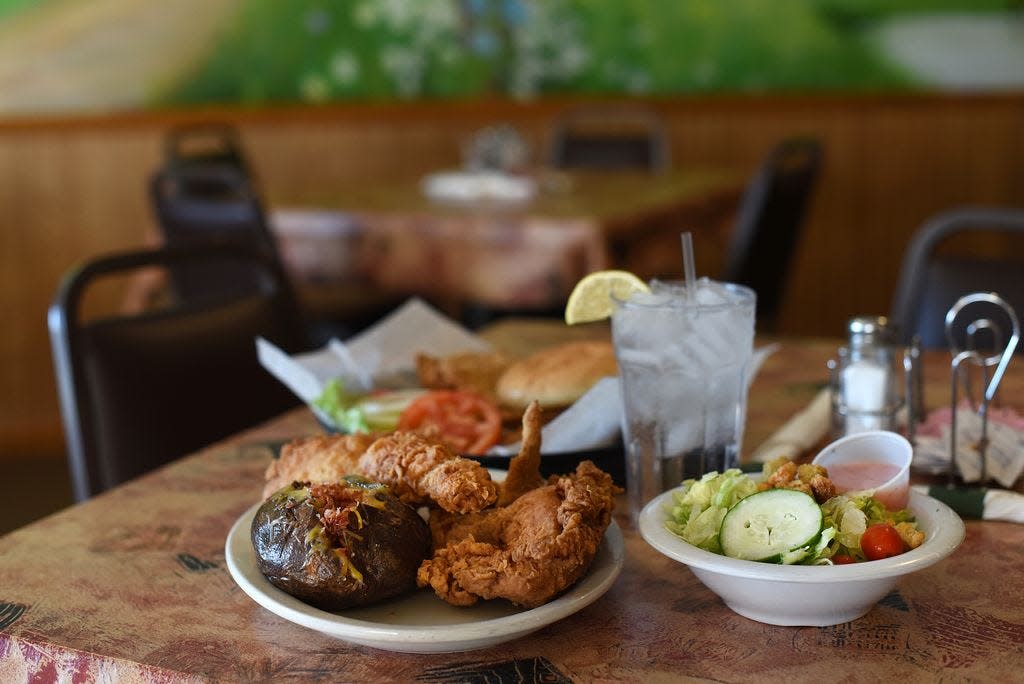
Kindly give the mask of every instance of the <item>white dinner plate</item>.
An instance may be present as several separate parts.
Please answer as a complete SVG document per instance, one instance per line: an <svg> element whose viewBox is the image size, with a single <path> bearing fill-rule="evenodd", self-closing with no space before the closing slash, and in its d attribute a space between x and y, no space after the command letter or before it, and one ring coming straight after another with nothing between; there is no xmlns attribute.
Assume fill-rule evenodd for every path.
<svg viewBox="0 0 1024 684"><path fill-rule="evenodd" d="M473 650L513 640L560 620L586 607L602 596L611 586L621 570L625 555L623 537L616 523L612 520L588 573L564 594L544 605L531 609L521 609L504 600L482 601L471 607L457 607L444 602L428 589L421 589L400 597L365 607L334 613L315 608L273 586L258 569L250 535L252 521L260 505L256 504L246 511L231 528L225 544L225 557L230 574L240 588L258 604L286 620L349 642L391 651L419 653L440 653Z"/></svg>

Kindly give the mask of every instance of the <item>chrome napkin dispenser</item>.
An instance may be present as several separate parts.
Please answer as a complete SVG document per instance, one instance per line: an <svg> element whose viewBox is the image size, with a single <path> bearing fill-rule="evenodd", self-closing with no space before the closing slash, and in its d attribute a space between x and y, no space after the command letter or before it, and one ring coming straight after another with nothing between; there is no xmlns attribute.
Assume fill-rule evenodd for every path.
<svg viewBox="0 0 1024 684"><path fill-rule="evenodd" d="M958 450L958 407L961 388L969 408L980 417L980 437L972 446L978 454L981 484L988 480L986 461L988 446L988 409L995 396L1002 378L1020 340L1020 322L1012 306L996 293L977 292L961 297L949 310L945 318L945 333L952 357L950 374L951 392L950 402L951 412L948 480L951 485L959 479ZM975 392L971 369L974 375L980 376L980 388ZM1009 326L1009 331L1003 330L999 323Z"/></svg>

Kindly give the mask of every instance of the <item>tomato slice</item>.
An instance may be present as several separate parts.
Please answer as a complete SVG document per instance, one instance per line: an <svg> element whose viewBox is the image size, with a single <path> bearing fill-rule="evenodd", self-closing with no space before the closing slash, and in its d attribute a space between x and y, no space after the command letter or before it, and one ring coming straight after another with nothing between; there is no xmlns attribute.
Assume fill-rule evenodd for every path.
<svg viewBox="0 0 1024 684"><path fill-rule="evenodd" d="M447 444L458 453L483 454L499 440L502 425L500 412L493 403L472 392L457 390L436 390L425 393L411 402L398 419L398 429L419 432L435 436Z"/></svg>

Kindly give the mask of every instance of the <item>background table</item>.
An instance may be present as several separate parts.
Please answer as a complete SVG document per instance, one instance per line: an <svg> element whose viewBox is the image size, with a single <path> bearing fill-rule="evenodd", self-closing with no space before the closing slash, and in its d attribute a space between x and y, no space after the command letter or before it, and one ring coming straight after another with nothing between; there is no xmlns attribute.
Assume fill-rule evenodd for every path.
<svg viewBox="0 0 1024 684"><path fill-rule="evenodd" d="M271 216L285 259L309 301L329 302L331 297L352 299L353 287L425 296L443 302L468 302L507 309L546 309L563 305L576 281L591 271L614 267L626 268L644 276L681 275L680 231L692 230L702 273L715 273L721 266L745 178L733 171L710 168L661 174L605 173L541 174L535 197L521 202L484 201L460 202L432 201L421 192L420 179L402 179L339 189L336 193L315 192L271 198ZM335 218L334 232L329 229L332 212Z"/></svg>
<svg viewBox="0 0 1024 684"><path fill-rule="evenodd" d="M864 618L832 627L783 628L757 623L733 613L685 567L653 551L616 513L625 535L627 559L622 573L606 596L580 612L519 640L481 651L435 655L397 654L350 645L292 624L259 607L238 589L226 571L222 546L229 527L258 498L273 442L317 431L311 415L302 408L0 539L0 681L75 679L302 681L483 681L677 681L687 677L731 681L1011 681L1024 672L1024 569L1021 565L1024 525L970 521L963 546L945 561L906 578ZM748 435L754 445L813 397L824 378L824 362L835 349L834 342L784 341L764 365L751 390ZM558 338L608 334L601 326L569 329L552 324L511 322L489 329L484 336L520 353ZM928 356L929 403L940 405L944 356ZM1019 402L1024 388L1024 367L1011 365L1003 396Z"/></svg>

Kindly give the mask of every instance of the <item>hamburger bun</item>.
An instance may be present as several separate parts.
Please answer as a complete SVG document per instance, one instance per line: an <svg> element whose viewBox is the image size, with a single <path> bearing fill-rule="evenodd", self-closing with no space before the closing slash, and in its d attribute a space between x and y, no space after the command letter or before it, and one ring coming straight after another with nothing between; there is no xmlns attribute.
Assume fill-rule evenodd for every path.
<svg viewBox="0 0 1024 684"><path fill-rule="evenodd" d="M500 402L509 407L523 410L534 399L545 409L559 409L569 406L590 389L601 377L617 375L617 366L612 345L606 341L581 341L561 344L544 349L509 366L498 379L496 390Z"/></svg>

